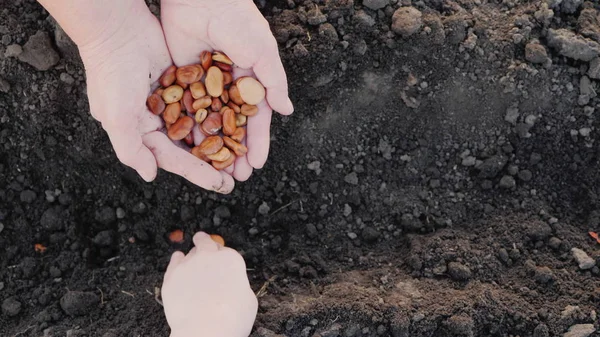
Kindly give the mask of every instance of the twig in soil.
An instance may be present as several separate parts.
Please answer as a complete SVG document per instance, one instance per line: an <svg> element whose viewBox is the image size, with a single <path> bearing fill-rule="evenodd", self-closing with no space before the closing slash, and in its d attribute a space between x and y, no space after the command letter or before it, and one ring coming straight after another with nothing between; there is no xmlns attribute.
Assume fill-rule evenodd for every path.
<svg viewBox="0 0 600 337"><path fill-rule="evenodd" d="M22 335L29 331L31 329L35 327L36 326L30 326L28 327L24 330L20 332L18 332L11 337L16 337L20 335Z"/></svg>
<svg viewBox="0 0 600 337"><path fill-rule="evenodd" d="M164 305L161 299L161 289L159 287L155 287L154 290L154 298L156 302L162 306L164 306Z"/></svg>
<svg viewBox="0 0 600 337"><path fill-rule="evenodd" d="M121 292L132 297L135 297L135 294L122 290L121 291Z"/></svg>
<svg viewBox="0 0 600 337"><path fill-rule="evenodd" d="M102 291L99 287L96 288L100 291L101 295L101 305L105 304L104 303L104 295Z"/></svg>
<svg viewBox="0 0 600 337"><path fill-rule="evenodd" d="M113 257L112 257L106 260L107 263L109 263L119 258L119 256L115 256Z"/></svg>
<svg viewBox="0 0 600 337"><path fill-rule="evenodd" d="M312 38L310 32L307 31L308 41L310 42Z"/></svg>
<svg viewBox="0 0 600 337"><path fill-rule="evenodd" d="M293 204L299 201L300 200L295 200L291 202L283 206L282 206L274 211L270 214L268 215L271 216L277 213L286 208L287 208Z"/></svg>
<svg viewBox="0 0 600 337"><path fill-rule="evenodd" d="M273 276L263 284L263 285L256 294L257 299L258 298L262 297L267 294L267 289L271 282L272 282L278 277L276 276L277 275Z"/></svg>

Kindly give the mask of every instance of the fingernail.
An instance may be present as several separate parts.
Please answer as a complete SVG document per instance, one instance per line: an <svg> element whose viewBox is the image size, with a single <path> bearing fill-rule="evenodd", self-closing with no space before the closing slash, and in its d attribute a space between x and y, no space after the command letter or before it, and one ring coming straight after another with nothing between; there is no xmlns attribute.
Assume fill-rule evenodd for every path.
<svg viewBox="0 0 600 337"><path fill-rule="evenodd" d="M291 115L294 111L294 107L292 102L291 101L289 97L287 99L288 110Z"/></svg>
<svg viewBox="0 0 600 337"><path fill-rule="evenodd" d="M148 172L140 170L138 173L143 180L147 182L151 182L154 180L155 176L152 174Z"/></svg>

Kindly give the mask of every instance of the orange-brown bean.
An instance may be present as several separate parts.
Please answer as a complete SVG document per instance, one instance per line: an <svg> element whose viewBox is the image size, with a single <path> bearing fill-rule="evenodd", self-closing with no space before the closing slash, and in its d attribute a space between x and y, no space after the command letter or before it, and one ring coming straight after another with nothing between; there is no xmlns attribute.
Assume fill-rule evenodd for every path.
<svg viewBox="0 0 600 337"><path fill-rule="evenodd" d="M226 146L235 153L235 155L239 157L244 156L247 152L248 150L246 146L233 140L232 138L226 136L222 138L225 145Z"/></svg>
<svg viewBox="0 0 600 337"><path fill-rule="evenodd" d="M184 116L178 120L173 124L171 126L168 131L168 137L173 140L181 140L185 138L192 130L195 124L195 122L192 118L188 116Z"/></svg>

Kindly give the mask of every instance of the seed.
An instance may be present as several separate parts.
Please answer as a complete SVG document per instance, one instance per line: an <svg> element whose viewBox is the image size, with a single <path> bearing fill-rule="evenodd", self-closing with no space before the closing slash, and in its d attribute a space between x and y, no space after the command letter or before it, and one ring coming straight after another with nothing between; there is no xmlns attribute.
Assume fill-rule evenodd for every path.
<svg viewBox="0 0 600 337"><path fill-rule="evenodd" d="M248 150L246 146L233 140L232 138L226 136L222 138L226 147L227 146L230 150L234 151L235 155L239 157L244 156L247 152Z"/></svg>
<svg viewBox="0 0 600 337"><path fill-rule="evenodd" d="M197 65L189 65L178 68L176 72L176 77L177 81L182 83L189 84L200 81L200 80L204 74L204 71L201 66Z"/></svg>
<svg viewBox="0 0 600 337"><path fill-rule="evenodd" d="M192 113L196 110L193 109L193 104L194 100L190 91L191 90L185 90L182 99L183 105L187 113Z"/></svg>
<svg viewBox="0 0 600 337"><path fill-rule="evenodd" d="M199 147L200 146L195 146L197 147L192 148L191 153L195 156L203 161L207 162L211 162L211 161L204 153L200 152Z"/></svg>
<svg viewBox="0 0 600 337"><path fill-rule="evenodd" d="M201 125L201 130L204 134L208 136L217 135L221 129L222 127L222 119L221 115L217 112L213 112L208 114L208 115L204 121Z"/></svg>
<svg viewBox="0 0 600 337"><path fill-rule="evenodd" d="M205 109L200 109L196 112L195 117L195 121L199 124L201 124L206 118L208 114L208 111Z"/></svg>
<svg viewBox="0 0 600 337"><path fill-rule="evenodd" d="M213 154L207 154L208 158L214 161L225 161L231 157L232 156L231 152L228 148L224 147L222 147L219 151Z"/></svg>
<svg viewBox="0 0 600 337"><path fill-rule="evenodd" d="M238 87L234 84L230 86L229 91L229 96L230 100L234 102L235 104L240 106L246 103L242 100Z"/></svg>
<svg viewBox="0 0 600 337"><path fill-rule="evenodd" d="M206 89L204 84L201 82L195 82L190 85L190 89L192 96L194 99L198 99L207 95Z"/></svg>
<svg viewBox="0 0 600 337"><path fill-rule="evenodd" d="M221 245L221 246L225 246L225 242L223 238L221 236L214 234L210 234L210 238L215 242Z"/></svg>
<svg viewBox="0 0 600 337"><path fill-rule="evenodd" d="M234 133L234 134L230 136L231 139L239 143L241 143L245 137L246 136L246 132L245 128L241 127L238 127Z"/></svg>
<svg viewBox="0 0 600 337"><path fill-rule="evenodd" d="M225 87L233 82L233 77L231 73L226 71L224 72L223 71L224 82Z"/></svg>
<svg viewBox="0 0 600 337"><path fill-rule="evenodd" d="M239 113L241 112L241 108L237 104L233 103L234 102L230 100L227 104L227 106L234 110L235 113Z"/></svg>
<svg viewBox="0 0 600 337"><path fill-rule="evenodd" d="M255 116L258 112L258 107L254 105L245 104L241 106L241 114L242 114L249 117Z"/></svg>
<svg viewBox="0 0 600 337"><path fill-rule="evenodd" d="M213 97L217 97L221 96L224 88L223 79L223 75L222 70L215 66L211 66L207 72L205 83L208 94Z"/></svg>
<svg viewBox="0 0 600 337"><path fill-rule="evenodd" d="M230 156L230 158L228 160L224 161L212 161L212 165L215 169L220 170L222 170L232 165L234 162L236 158L236 156Z"/></svg>
<svg viewBox="0 0 600 337"><path fill-rule="evenodd" d="M163 114L163 118L166 123L168 124L172 124L176 122L179 118L181 113L181 104L178 102L168 104Z"/></svg>
<svg viewBox="0 0 600 337"><path fill-rule="evenodd" d="M229 102L229 94L227 90L223 90L223 92L221 96L220 97L221 101L226 104Z"/></svg>
<svg viewBox="0 0 600 337"><path fill-rule="evenodd" d="M220 99L215 97L215 98L212 99L211 107L212 111L216 112L221 110L221 109L223 105Z"/></svg>
<svg viewBox="0 0 600 337"><path fill-rule="evenodd" d="M213 66L215 66L222 70L224 72L231 72L233 69L232 65L227 64L219 62L213 62Z"/></svg>
<svg viewBox="0 0 600 337"><path fill-rule="evenodd" d="M191 131L184 139L185 143L189 146L193 146L194 145L194 141L193 134Z"/></svg>
<svg viewBox="0 0 600 337"><path fill-rule="evenodd" d="M189 84L182 82L178 80L176 80L175 84L178 85L184 89L184 90L188 88Z"/></svg>
<svg viewBox="0 0 600 337"><path fill-rule="evenodd" d="M168 133L169 138L173 140L181 140L185 138L192 130L196 122L189 116L184 117L179 119L169 128Z"/></svg>
<svg viewBox="0 0 600 337"><path fill-rule="evenodd" d="M212 155L216 153L223 148L224 144L224 143L223 139L219 136L212 136L205 138L199 146L198 144L198 151L208 156L208 155Z"/></svg>
<svg viewBox="0 0 600 337"><path fill-rule="evenodd" d="M176 79L176 75L175 75L177 68L173 65L172 65L163 73L159 79L159 84L163 87L168 87L172 85L175 81Z"/></svg>
<svg viewBox="0 0 600 337"><path fill-rule="evenodd" d="M223 53L218 51L216 51L212 53L212 60L218 62L225 63L223 64L233 65L233 61L227 56Z"/></svg>
<svg viewBox="0 0 600 337"><path fill-rule="evenodd" d="M245 126L247 123L247 116L240 114L236 114L236 126L239 127Z"/></svg>
<svg viewBox="0 0 600 337"><path fill-rule="evenodd" d="M208 51L203 51L200 55L200 62L202 67L206 72L212 65L212 54Z"/></svg>
<svg viewBox="0 0 600 337"><path fill-rule="evenodd" d="M255 79L251 77L242 77L236 81L237 86L241 99L246 103L252 105L256 105L264 99L266 94L265 89L262 84Z"/></svg>
<svg viewBox="0 0 600 337"><path fill-rule="evenodd" d="M162 98L157 94L153 94L148 97L147 102L147 106L150 111L155 115L157 115L161 114L164 110L166 106Z"/></svg>
<svg viewBox="0 0 600 337"><path fill-rule="evenodd" d="M194 101L192 106L194 111L195 110L204 109L209 107L212 103L212 98L209 96L205 96L201 98Z"/></svg>
<svg viewBox="0 0 600 337"><path fill-rule="evenodd" d="M162 97L165 103L168 104L174 103L179 101L182 99L183 93L184 91L182 87L178 85L172 85L163 90Z"/></svg>
<svg viewBox="0 0 600 337"><path fill-rule="evenodd" d="M164 93L164 88L162 87L158 87L153 93L158 95L162 97L163 91Z"/></svg>
<svg viewBox="0 0 600 337"><path fill-rule="evenodd" d="M223 116L223 133L228 136L233 135L237 127L236 124L236 115L235 113L232 109L228 108L224 111Z"/></svg>

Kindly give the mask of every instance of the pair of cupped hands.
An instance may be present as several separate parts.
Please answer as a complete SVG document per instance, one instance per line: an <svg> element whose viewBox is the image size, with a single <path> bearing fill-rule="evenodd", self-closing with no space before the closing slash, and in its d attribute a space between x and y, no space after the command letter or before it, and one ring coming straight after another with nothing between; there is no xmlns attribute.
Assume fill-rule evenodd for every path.
<svg viewBox="0 0 600 337"><path fill-rule="evenodd" d="M112 2L126 12L113 15L121 22L111 23L112 28L98 30L96 36L86 36L78 45L86 70L90 108L93 117L100 121L108 135L118 158L124 164L134 169L147 182L156 178L158 168L174 173L205 189L228 194L234 187L234 180L246 181L255 169L261 169L266 162L269 150L271 117L274 110L284 115L293 113L293 105L288 97L287 78L279 56L278 47L267 22L251 0L162 0L160 22L150 11L142 0ZM146 100L161 74L172 64L178 66L199 63L199 54L205 50L219 50L228 55L236 65L233 77L254 76L266 87L266 100L259 104L259 113L248 121L246 144L249 150L246 156L237 158L236 162L225 172L220 172L173 143L164 133L164 124L161 118L150 113L146 106ZM196 127L193 136L197 146L204 137Z"/></svg>

